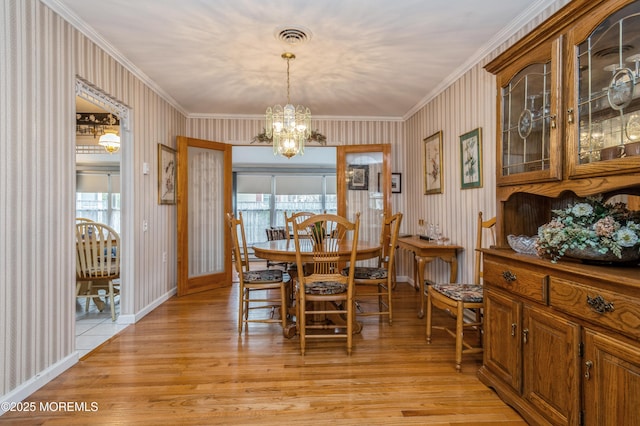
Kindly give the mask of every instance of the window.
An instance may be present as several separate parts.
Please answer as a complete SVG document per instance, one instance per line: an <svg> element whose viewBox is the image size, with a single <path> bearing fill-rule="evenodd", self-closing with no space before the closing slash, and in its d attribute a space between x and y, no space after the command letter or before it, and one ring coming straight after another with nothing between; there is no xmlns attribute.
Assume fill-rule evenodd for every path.
<svg viewBox="0 0 640 426"><path fill-rule="evenodd" d="M121 214L120 181L119 173L114 172L78 172L76 176L76 217L82 217L106 224L110 226L120 233Z"/></svg>
<svg viewBox="0 0 640 426"><path fill-rule="evenodd" d="M265 229L272 226L284 226L284 212L308 211L316 213L326 212L331 213L337 213L337 193L335 172L329 173L282 173L275 175L236 173L235 210L243 213L247 243L266 241L266 234Z"/></svg>

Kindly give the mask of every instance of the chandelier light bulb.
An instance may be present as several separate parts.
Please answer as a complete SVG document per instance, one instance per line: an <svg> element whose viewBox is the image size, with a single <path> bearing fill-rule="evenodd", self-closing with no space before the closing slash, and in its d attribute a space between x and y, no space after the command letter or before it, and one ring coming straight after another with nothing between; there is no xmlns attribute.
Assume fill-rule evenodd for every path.
<svg viewBox="0 0 640 426"><path fill-rule="evenodd" d="M267 108L265 118L265 132L267 137L273 139L273 149L274 155L280 155L290 158L296 155L303 155L305 142L310 138L311 113L309 109L299 105L294 107L290 100L289 60L295 59L295 55L291 53L283 53L281 57L287 61L287 103L284 108L280 105Z"/></svg>

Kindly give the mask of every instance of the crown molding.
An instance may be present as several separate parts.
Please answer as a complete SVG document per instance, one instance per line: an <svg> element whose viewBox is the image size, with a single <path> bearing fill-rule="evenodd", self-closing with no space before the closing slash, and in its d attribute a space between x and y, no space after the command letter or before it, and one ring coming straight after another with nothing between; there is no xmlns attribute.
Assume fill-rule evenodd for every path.
<svg viewBox="0 0 640 426"><path fill-rule="evenodd" d="M402 122L404 121L403 117L379 116L331 116L327 115L317 116L312 114L312 121L316 120L319 121L345 121L368 122ZM249 120L264 120L265 118L264 114L217 114L213 113L211 114L194 113L186 115L188 119L226 119Z"/></svg>
<svg viewBox="0 0 640 426"><path fill-rule="evenodd" d="M533 3L499 32L482 47L474 53L471 57L455 70L403 116L402 119L406 121L436 97L489 55L497 49L536 17L549 8L554 12L571 1L569 0L538 0Z"/></svg>

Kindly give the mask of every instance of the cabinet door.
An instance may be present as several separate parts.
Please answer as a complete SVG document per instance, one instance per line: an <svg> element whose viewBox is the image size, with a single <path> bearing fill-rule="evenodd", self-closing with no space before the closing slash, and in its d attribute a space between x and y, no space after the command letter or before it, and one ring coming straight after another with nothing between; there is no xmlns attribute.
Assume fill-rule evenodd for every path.
<svg viewBox="0 0 640 426"><path fill-rule="evenodd" d="M640 1L622 0L612 0L603 3L567 33L567 80L573 83L567 85L566 149L568 172L569 177L585 177L627 173L640 170L640 8Z"/></svg>
<svg viewBox="0 0 640 426"><path fill-rule="evenodd" d="M515 301L489 289L485 289L485 304L484 319L485 323L484 366L519 393L521 389L521 331L520 327L521 309L521 304Z"/></svg>
<svg viewBox="0 0 640 426"><path fill-rule="evenodd" d="M498 74L499 134L497 181L498 185L505 185L553 180L560 180L562 170L560 136L556 123L558 107L560 100L560 76L559 66L561 55L561 43L559 39L543 45L527 53L525 57L513 63Z"/></svg>
<svg viewBox="0 0 640 426"><path fill-rule="evenodd" d="M580 403L579 391L580 379L579 351L580 339L580 325L530 306L525 305L523 309L523 397L548 419L554 424L578 425L579 421Z"/></svg>
<svg viewBox="0 0 640 426"><path fill-rule="evenodd" d="M621 341L590 330L585 330L585 354L583 360L584 415L585 425L612 425L621 426L638 424L640 401L640 345Z"/></svg>

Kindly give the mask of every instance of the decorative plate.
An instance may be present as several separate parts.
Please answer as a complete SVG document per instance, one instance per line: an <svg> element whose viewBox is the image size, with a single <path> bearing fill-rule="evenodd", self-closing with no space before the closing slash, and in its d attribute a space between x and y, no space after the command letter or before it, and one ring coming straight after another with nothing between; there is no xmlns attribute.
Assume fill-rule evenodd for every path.
<svg viewBox="0 0 640 426"><path fill-rule="evenodd" d="M634 114L630 116L628 121L625 127L625 131L627 138L631 141L635 142L640 140L640 115Z"/></svg>
<svg viewBox="0 0 640 426"><path fill-rule="evenodd" d="M618 70L612 77L607 91L607 95L609 103L614 110L621 110L629 105L632 100L634 88L634 76L632 71L626 67Z"/></svg>
<svg viewBox="0 0 640 426"><path fill-rule="evenodd" d="M522 139L526 139L531 132L533 125L533 117L532 112L528 109L524 109L519 117L518 124L518 133Z"/></svg>

